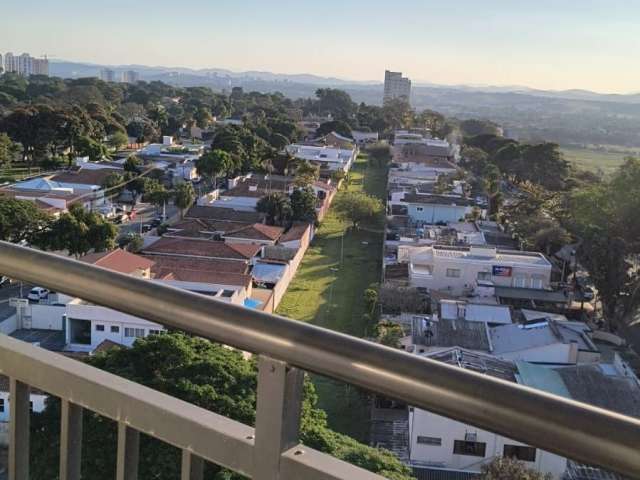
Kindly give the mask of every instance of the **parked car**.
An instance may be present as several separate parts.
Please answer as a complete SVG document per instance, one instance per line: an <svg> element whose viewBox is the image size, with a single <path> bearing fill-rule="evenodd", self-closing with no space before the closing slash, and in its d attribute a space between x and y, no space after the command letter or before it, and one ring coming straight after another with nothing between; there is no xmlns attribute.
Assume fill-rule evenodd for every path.
<svg viewBox="0 0 640 480"><path fill-rule="evenodd" d="M32 301L39 301L47 298L49 294L49 290L42 287L33 287L27 296L28 299Z"/></svg>
<svg viewBox="0 0 640 480"><path fill-rule="evenodd" d="M157 227L163 223L163 221L162 217L157 217L153 219L150 224L153 228Z"/></svg>

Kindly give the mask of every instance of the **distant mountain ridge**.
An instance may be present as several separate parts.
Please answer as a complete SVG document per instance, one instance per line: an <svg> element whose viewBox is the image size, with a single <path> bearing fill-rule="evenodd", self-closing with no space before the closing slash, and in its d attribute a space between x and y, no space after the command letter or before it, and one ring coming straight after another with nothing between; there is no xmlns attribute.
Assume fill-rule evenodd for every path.
<svg viewBox="0 0 640 480"><path fill-rule="evenodd" d="M253 82L292 83L302 85L345 87L367 87L380 88L382 81L358 81L333 77L325 77L308 73L292 74L285 74L262 71L244 71L238 72L221 68L212 68L196 69L184 67L175 67L153 66L135 64L110 66L81 62L73 62L53 59L50 65L51 74L65 78L76 78L90 76L98 76L101 69L108 68L118 72L129 70L137 70L143 80L161 80L181 86L194 86L200 78L204 85L214 86L215 80L232 85L236 80L240 85ZM640 93L624 94L608 94L579 89L561 90L544 90L515 85L504 86L482 85L445 85L416 81L413 90L418 91L425 87L429 89L442 89L484 93L515 93L550 98L630 103L640 103Z"/></svg>

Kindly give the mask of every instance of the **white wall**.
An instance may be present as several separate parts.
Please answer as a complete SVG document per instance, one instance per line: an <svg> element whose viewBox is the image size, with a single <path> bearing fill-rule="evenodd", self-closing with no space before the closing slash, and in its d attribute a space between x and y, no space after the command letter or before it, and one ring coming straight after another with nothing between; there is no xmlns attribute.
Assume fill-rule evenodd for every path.
<svg viewBox="0 0 640 480"><path fill-rule="evenodd" d="M8 424L10 417L9 392L2 391L0 394L0 398L4 403L0 402L0 445L5 446L9 445L9 433ZM34 412L41 412L44 410L45 406L46 395L30 393L30 400L32 403Z"/></svg>
<svg viewBox="0 0 640 480"><path fill-rule="evenodd" d="M475 471L479 471L482 465L491 461L494 457L503 455L505 444L520 446L524 444L460 422L416 408L409 414L410 432L410 459L412 463L425 464L448 468ZM566 459L546 451L537 449L535 462L524 462L529 467L545 473L549 473L556 479L560 479L566 468ZM464 440L467 433L476 435L476 441L486 443L485 457L454 454L454 440ZM417 444L417 436L423 436L441 438L441 446Z"/></svg>
<svg viewBox="0 0 640 480"><path fill-rule="evenodd" d="M66 307L64 306L43 305L39 304L33 304L30 306L31 312L31 323L30 327L23 322L22 328L27 328L49 330L57 330L59 331L63 329L63 318L66 312Z"/></svg>
<svg viewBox="0 0 640 480"><path fill-rule="evenodd" d="M104 307L92 305L68 304L67 309L67 320L66 337L67 349L71 351L91 351L106 339L127 346L132 346L137 337L126 335L125 328L143 329L143 336L149 335L151 330L164 330L163 326L149 321ZM71 343L71 333L70 324L72 319L91 321L91 340L89 345ZM99 330L99 326L103 326L103 330Z"/></svg>

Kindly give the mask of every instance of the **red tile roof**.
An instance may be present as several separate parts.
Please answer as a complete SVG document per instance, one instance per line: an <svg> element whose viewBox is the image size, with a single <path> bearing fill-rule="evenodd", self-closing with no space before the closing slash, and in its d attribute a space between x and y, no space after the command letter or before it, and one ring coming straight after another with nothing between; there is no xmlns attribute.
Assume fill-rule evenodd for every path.
<svg viewBox="0 0 640 480"><path fill-rule="evenodd" d="M225 232L225 237L229 237L253 240L265 240L274 241L278 240L284 231L281 227L265 225L263 224L258 223L250 225L244 226L243 227Z"/></svg>
<svg viewBox="0 0 640 480"><path fill-rule="evenodd" d="M211 271L225 273L245 274L248 268L245 263L232 260L200 258L175 255L141 255L145 258L153 261L154 265L151 270L154 278L162 278L163 275L175 270L186 270Z"/></svg>
<svg viewBox="0 0 640 480"><path fill-rule="evenodd" d="M157 241L145 248L143 251L148 254L169 254L212 258L238 260L249 260L259 252L261 247L259 245L245 244L235 244L203 239L193 239L169 237L162 237Z"/></svg>
<svg viewBox="0 0 640 480"><path fill-rule="evenodd" d="M136 273L140 270L146 270L152 268L154 262L148 259L121 249L117 249L110 252L102 252L89 254L79 259L84 262L122 273L129 274Z"/></svg>
<svg viewBox="0 0 640 480"><path fill-rule="evenodd" d="M190 208L185 215L186 218L196 218L214 220L221 221L219 220L247 223L261 222L265 215L257 212L255 212L234 210L234 209L222 207L204 206L197 206L197 205Z"/></svg>
<svg viewBox="0 0 640 480"><path fill-rule="evenodd" d="M114 173L122 173L122 169L110 168L104 168L100 169L82 169L76 172L66 172L55 175L49 179L61 183L73 183L87 185L101 185L107 177Z"/></svg>

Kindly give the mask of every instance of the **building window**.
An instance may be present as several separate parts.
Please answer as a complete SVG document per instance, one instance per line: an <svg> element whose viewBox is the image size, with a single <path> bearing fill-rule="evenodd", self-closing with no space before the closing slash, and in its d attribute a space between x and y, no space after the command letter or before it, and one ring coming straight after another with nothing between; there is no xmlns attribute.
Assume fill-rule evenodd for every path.
<svg viewBox="0 0 640 480"><path fill-rule="evenodd" d="M469 441L455 440L454 445L453 453L455 454L472 456L483 457L485 456L486 447L486 443L480 442Z"/></svg>
<svg viewBox="0 0 640 480"><path fill-rule="evenodd" d="M418 212L422 212L424 210L423 207L416 207L416 209Z"/></svg>
<svg viewBox="0 0 640 480"><path fill-rule="evenodd" d="M95 327L96 331L104 332L103 331L105 330L105 326L101 324L97 324Z"/></svg>
<svg viewBox="0 0 640 480"><path fill-rule="evenodd" d="M5 411L5 399L0 399L0 413L4 413Z"/></svg>
<svg viewBox="0 0 640 480"><path fill-rule="evenodd" d="M428 445L441 446L442 444L442 439L437 437L419 436L417 436L417 444Z"/></svg>
<svg viewBox="0 0 640 480"><path fill-rule="evenodd" d="M149 335L158 335L162 333L162 330L154 329L150 329L149 331Z"/></svg>
<svg viewBox="0 0 640 480"><path fill-rule="evenodd" d="M520 288L525 288L526 286L527 279L523 276L516 276L514 279L514 286Z"/></svg>
<svg viewBox="0 0 640 480"><path fill-rule="evenodd" d="M492 279L492 275L491 272L478 272L477 277L478 280L490 280Z"/></svg>
<svg viewBox="0 0 640 480"><path fill-rule="evenodd" d="M504 457L508 457L515 458L522 461L535 462L536 456L536 448L527 446L523 446L511 445L505 444L503 452Z"/></svg>
<svg viewBox="0 0 640 480"><path fill-rule="evenodd" d="M125 337L130 338L134 337L139 338L145 337L144 336L144 329L140 328L133 328L125 327Z"/></svg>
<svg viewBox="0 0 640 480"><path fill-rule="evenodd" d="M120 329L119 326L111 326L110 328L110 332L113 333L119 333Z"/></svg>
<svg viewBox="0 0 640 480"><path fill-rule="evenodd" d="M452 278L460 278L461 276L461 270L459 269L451 268L447 268L446 271L446 276Z"/></svg>
<svg viewBox="0 0 640 480"><path fill-rule="evenodd" d="M31 400L29 403L29 411L32 412L33 412L33 403Z"/></svg>

